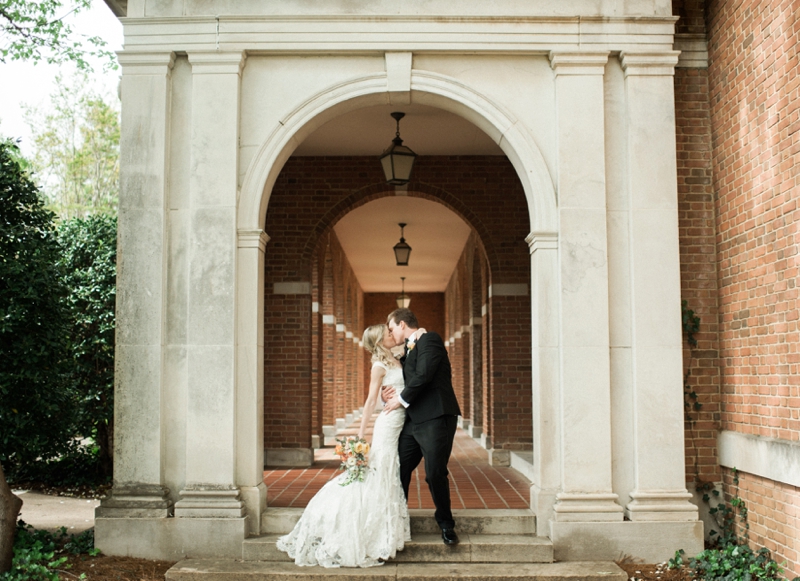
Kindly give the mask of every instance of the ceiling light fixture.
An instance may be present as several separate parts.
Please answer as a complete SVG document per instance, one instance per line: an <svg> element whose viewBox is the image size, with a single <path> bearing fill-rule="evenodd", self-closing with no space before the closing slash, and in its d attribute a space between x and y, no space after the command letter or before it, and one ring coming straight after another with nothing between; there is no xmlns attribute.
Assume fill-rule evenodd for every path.
<svg viewBox="0 0 800 581"><path fill-rule="evenodd" d="M391 144L380 157L381 162L386 179L386 183L390 185L406 185L410 180L411 174L416 156L414 152L406 146L402 145L403 141L400 137L399 122L406 115L402 112L394 112L390 115L396 120L397 124L396 135Z"/></svg>

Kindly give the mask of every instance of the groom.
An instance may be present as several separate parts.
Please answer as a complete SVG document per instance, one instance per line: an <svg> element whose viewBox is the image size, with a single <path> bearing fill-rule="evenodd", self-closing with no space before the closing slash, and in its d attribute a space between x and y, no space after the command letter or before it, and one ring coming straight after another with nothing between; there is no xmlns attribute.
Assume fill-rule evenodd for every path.
<svg viewBox="0 0 800 581"><path fill-rule="evenodd" d="M396 344L406 344L406 354L402 360L405 386L401 394L391 394L384 409L392 410L402 405L406 410L406 419L398 443L401 482L407 499L412 473L424 457L426 478L436 509L435 518L441 529L444 543L452 546L459 542L451 510L450 493L447 467L457 426L457 418L461 413L452 385L451 367L446 349L440 336L434 332L419 333L419 325L413 312L401 307L388 316L388 328Z"/></svg>

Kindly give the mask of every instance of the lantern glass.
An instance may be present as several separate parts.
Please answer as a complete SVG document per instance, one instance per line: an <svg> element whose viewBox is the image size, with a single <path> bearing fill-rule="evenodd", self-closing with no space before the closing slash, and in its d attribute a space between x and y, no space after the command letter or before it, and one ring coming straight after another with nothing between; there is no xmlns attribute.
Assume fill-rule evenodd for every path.
<svg viewBox="0 0 800 581"><path fill-rule="evenodd" d="M395 139L392 144L384 153L380 158L387 184L392 185L402 185L406 184L410 181L416 154L409 148L401 144L401 140Z"/></svg>
<svg viewBox="0 0 800 581"><path fill-rule="evenodd" d="M397 266L408 266L410 255L411 249L410 245L407 244L403 238L401 238L401 241L396 244L393 248L395 254Z"/></svg>

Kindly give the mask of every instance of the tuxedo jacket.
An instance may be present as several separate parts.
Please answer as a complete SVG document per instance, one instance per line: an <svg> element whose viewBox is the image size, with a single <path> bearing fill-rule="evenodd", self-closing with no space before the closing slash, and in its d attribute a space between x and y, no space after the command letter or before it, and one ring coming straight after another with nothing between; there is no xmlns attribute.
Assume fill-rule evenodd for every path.
<svg viewBox="0 0 800 581"><path fill-rule="evenodd" d="M436 332L427 332L420 337L402 360L405 386L401 394L402 400L409 404L406 410L407 416L412 423L418 424L445 415L462 415L453 389L451 367L448 355L441 337Z"/></svg>

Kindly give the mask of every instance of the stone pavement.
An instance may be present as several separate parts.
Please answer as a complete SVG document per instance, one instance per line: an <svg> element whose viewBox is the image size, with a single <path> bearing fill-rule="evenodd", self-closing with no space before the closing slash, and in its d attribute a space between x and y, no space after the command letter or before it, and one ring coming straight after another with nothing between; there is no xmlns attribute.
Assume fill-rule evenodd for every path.
<svg viewBox="0 0 800 581"><path fill-rule="evenodd" d="M100 501L95 499L85 499L47 495L31 491L14 490L13 492L23 500L23 504L20 515L22 520L38 529L53 531L61 527L66 527L68 534L76 534L94 526L94 508L99 505Z"/></svg>

